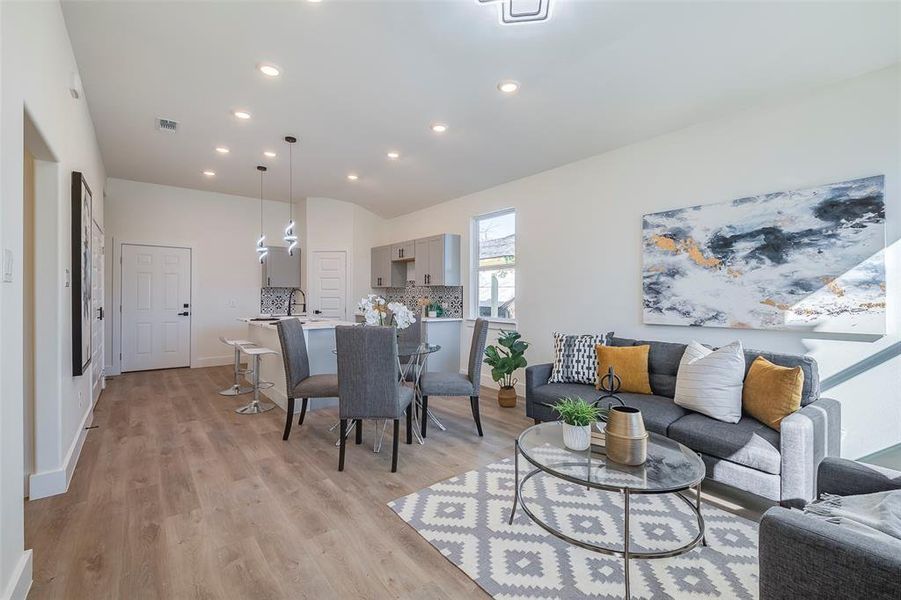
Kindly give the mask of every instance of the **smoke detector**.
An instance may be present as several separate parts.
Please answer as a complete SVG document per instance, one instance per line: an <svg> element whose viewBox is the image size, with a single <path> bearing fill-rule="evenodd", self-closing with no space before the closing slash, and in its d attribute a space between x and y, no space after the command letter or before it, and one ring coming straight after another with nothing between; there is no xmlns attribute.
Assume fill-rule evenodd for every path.
<svg viewBox="0 0 901 600"><path fill-rule="evenodd" d="M157 121L159 130L165 132L174 133L177 131L178 123L177 121L170 119L162 118L158 118Z"/></svg>

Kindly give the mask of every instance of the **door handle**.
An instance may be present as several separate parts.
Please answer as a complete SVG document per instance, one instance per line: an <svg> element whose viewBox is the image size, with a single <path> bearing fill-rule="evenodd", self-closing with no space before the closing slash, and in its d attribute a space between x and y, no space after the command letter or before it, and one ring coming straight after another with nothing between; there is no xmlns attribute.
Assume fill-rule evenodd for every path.
<svg viewBox="0 0 901 600"><path fill-rule="evenodd" d="M189 316L190 313L187 311L182 312L178 313L178 316Z"/></svg>
<svg viewBox="0 0 901 600"><path fill-rule="evenodd" d="M104 318L104 311L103 307L99 307L98 310L98 315L97 319L102 321Z"/></svg>

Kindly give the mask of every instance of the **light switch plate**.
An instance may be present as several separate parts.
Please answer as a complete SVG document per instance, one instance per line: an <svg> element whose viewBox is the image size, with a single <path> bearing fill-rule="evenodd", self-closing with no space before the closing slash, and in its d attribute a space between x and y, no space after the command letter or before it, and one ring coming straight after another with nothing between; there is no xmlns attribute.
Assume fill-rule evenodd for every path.
<svg viewBox="0 0 901 600"><path fill-rule="evenodd" d="M3 282L13 282L13 266L14 256L12 250L8 249L3 249L3 261L2 278Z"/></svg>

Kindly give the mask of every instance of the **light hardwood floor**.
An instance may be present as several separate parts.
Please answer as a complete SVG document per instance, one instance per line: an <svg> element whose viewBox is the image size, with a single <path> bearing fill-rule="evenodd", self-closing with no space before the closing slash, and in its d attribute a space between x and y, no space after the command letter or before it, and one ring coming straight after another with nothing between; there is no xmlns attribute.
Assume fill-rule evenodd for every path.
<svg viewBox="0 0 901 600"><path fill-rule="evenodd" d="M133 373L112 379L100 400L70 488L67 494L26 503L26 547L34 548L34 583L29 599L250 598L487 598L486 594L391 511L386 502L512 454L514 437L530 423L521 404L515 409L499 409L492 393L484 389L481 404L485 438L477 437L467 399L430 398L430 406L449 429L444 433L431 426L425 446L401 444L397 474L390 474L390 427L381 454L370 451L376 426L367 422L362 447L349 440L346 471L338 473L335 434L327 431L337 418L334 409L309 412L303 427L295 425L288 443L281 440L285 414L279 408L259 416L240 416L232 411L247 400L220 396L215 392L230 385L231 367ZM715 502L754 518L762 506L715 491Z"/></svg>

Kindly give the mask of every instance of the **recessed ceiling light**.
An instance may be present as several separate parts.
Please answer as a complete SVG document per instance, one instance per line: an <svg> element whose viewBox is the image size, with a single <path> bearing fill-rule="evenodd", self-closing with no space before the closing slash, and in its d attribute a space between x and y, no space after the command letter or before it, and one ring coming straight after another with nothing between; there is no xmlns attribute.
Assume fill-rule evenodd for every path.
<svg viewBox="0 0 901 600"><path fill-rule="evenodd" d="M497 87L499 91L505 94L512 94L517 92L521 85L517 82L512 80L506 80L500 82Z"/></svg>
<svg viewBox="0 0 901 600"><path fill-rule="evenodd" d="M359 179L359 177L357 174L351 173L347 175L347 179L351 181L355 181Z"/></svg>
<svg viewBox="0 0 901 600"><path fill-rule="evenodd" d="M399 158L400 156L399 152L393 151L389 151L386 155L388 159L395 160Z"/></svg>
<svg viewBox="0 0 901 600"><path fill-rule="evenodd" d="M257 67L260 72L268 77L278 77L281 73L280 68L270 63L260 63Z"/></svg>
<svg viewBox="0 0 901 600"><path fill-rule="evenodd" d="M203 175L207 177L214 177L216 173L214 171L210 170L206 170L202 172Z"/></svg>
<svg viewBox="0 0 901 600"><path fill-rule="evenodd" d="M308 2L313 3L319 3L323 0L308 0Z"/></svg>
<svg viewBox="0 0 901 600"><path fill-rule="evenodd" d="M230 150L229 148L222 146L220 146L215 148L216 152L217 152L221 154L227 154L231 151Z"/></svg>
<svg viewBox="0 0 901 600"><path fill-rule="evenodd" d="M265 151L263 152L264 156L265 156L269 158L274 158L278 155L275 152L271 151Z"/></svg>
<svg viewBox="0 0 901 600"><path fill-rule="evenodd" d="M251 117L250 113L242 110L235 110L233 113L236 118L244 120L250 119Z"/></svg>
<svg viewBox="0 0 901 600"><path fill-rule="evenodd" d="M447 131L448 127L446 124L440 123L433 123L431 126L431 130L436 133L443 133Z"/></svg>

